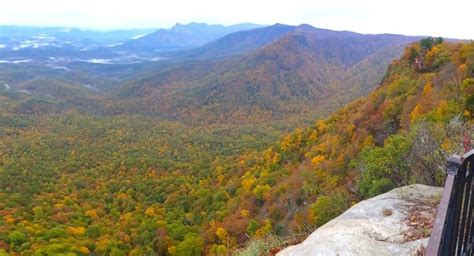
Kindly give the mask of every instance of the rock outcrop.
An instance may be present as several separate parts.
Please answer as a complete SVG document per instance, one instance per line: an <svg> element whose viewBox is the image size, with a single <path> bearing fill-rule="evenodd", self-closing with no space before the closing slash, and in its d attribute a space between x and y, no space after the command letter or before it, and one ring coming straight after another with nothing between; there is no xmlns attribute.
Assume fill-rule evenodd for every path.
<svg viewBox="0 0 474 256"><path fill-rule="evenodd" d="M372 255L415 255L426 246L433 219L436 212L436 208L442 193L442 188L423 185L409 185L361 202L355 205L338 217L317 229L304 241L300 244L288 247L276 255L280 256L313 255L361 255L365 256Z"/></svg>

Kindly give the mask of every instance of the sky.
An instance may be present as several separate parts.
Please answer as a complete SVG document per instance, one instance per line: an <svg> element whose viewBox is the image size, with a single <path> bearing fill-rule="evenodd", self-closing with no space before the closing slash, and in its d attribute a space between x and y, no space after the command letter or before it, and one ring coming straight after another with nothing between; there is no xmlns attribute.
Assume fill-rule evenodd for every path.
<svg viewBox="0 0 474 256"><path fill-rule="evenodd" d="M474 39L473 0L452 0L446 1L430 0L324 0L275 0L271 1L265 0L143 0L0 0L0 25L28 25L73 27L97 29L140 28L168 28L177 23L201 22L227 25L248 22L266 25L277 23L296 25L304 23L317 27L338 30L348 30L363 33L391 33L411 35L426 35L468 39Z"/></svg>

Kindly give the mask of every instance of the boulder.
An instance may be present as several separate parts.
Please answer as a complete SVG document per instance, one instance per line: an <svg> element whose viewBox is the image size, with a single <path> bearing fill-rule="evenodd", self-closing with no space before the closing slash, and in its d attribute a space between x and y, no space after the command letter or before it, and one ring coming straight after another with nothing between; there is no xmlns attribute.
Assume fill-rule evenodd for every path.
<svg viewBox="0 0 474 256"><path fill-rule="evenodd" d="M443 188L416 184L398 188L370 199L358 203L336 218L317 229L302 243L289 247L279 252L277 256L316 255L364 255L415 255L427 245L428 240L426 226L429 226L427 218L434 219L437 203L441 196ZM417 216L429 216L420 221L427 225L417 225Z"/></svg>

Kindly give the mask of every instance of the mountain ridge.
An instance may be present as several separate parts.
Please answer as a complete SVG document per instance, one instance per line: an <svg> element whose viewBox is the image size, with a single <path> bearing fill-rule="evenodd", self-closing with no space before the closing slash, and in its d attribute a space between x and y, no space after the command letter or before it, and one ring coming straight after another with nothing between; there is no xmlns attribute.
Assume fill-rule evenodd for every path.
<svg viewBox="0 0 474 256"><path fill-rule="evenodd" d="M205 23L197 23L195 22L184 25L178 23L169 29L159 29L152 33L136 39L133 39L118 46L116 46L116 49L121 50L155 51L169 51L180 50L188 48L196 47L231 33L238 31L262 27L259 25L248 23L237 24L228 26L218 25L209 25Z"/></svg>
<svg viewBox="0 0 474 256"><path fill-rule="evenodd" d="M349 88L350 83L347 79L350 67L377 53L384 61L377 61L384 69L392 58L401 54L402 49L398 46L417 40L419 38L403 37L366 36L355 33L348 33L315 28L307 25L296 27L281 25L272 26L228 35L224 39L242 35L253 35L260 32L265 35L268 31L278 30L278 38L248 52L220 60L198 60L192 64L163 72L151 73L144 78L129 81L115 92L116 96L137 105L142 101L147 102L142 111L150 110L187 116L186 112L198 110L211 113L231 113L235 111L248 111L253 108L256 113L279 116L294 113L308 112L321 101L328 103L327 99L336 94L344 88ZM382 68L375 77L382 78ZM362 96L357 90L352 97ZM368 91L374 84L366 85ZM362 71L364 78L367 71Z"/></svg>

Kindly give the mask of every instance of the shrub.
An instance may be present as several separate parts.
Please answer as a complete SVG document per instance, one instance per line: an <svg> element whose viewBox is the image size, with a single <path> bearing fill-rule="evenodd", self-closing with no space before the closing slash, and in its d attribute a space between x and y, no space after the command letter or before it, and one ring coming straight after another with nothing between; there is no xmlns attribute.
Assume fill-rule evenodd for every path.
<svg viewBox="0 0 474 256"><path fill-rule="evenodd" d="M338 193L331 196L320 196L310 207L310 218L318 227L326 223L332 219L336 217L349 207L349 203L348 196L343 193Z"/></svg>

